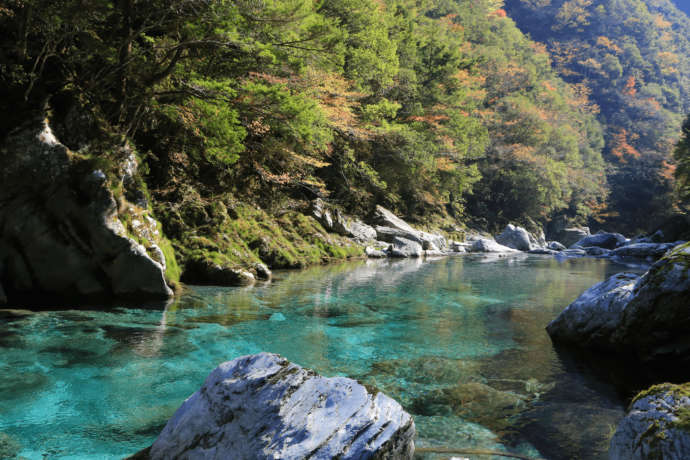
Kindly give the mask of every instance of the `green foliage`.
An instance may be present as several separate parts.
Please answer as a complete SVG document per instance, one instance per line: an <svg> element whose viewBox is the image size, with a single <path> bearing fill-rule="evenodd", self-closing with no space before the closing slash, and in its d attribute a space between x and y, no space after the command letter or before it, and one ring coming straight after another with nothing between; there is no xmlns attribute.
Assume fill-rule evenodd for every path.
<svg viewBox="0 0 690 460"><path fill-rule="evenodd" d="M556 0L538 3L531 0L507 0L507 9L520 27L538 41L546 44L553 57L555 68L566 81L591 90L591 98L600 111L598 117L603 125L606 143L604 153L607 163L607 178L611 189L608 210L602 210L598 221L625 231L648 230L673 212L672 154L681 122L681 114L690 111L690 62L686 58L690 52L690 20L667 0L609 0L598 2L587 0Z"/></svg>
<svg viewBox="0 0 690 460"><path fill-rule="evenodd" d="M675 173L677 187L681 205L687 213L690 209L690 116L688 116L685 121L682 127L682 133L681 138L676 146L674 155L677 165Z"/></svg>

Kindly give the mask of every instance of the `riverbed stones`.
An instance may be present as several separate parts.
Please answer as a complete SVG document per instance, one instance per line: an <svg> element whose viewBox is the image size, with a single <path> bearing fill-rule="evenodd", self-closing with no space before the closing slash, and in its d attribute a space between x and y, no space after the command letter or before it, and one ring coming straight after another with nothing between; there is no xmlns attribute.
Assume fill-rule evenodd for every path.
<svg viewBox="0 0 690 460"><path fill-rule="evenodd" d="M690 458L690 384L679 385L661 384L653 387L643 392L635 398L626 416L619 424L610 444L609 460L644 460L649 459L682 460Z"/></svg>
<svg viewBox="0 0 690 460"><path fill-rule="evenodd" d="M173 293L166 283L164 264L154 259L163 255L152 240L145 246L131 236L120 220L122 211L107 184L106 175L78 158L56 138L48 122L41 119L32 122L9 135L0 149L4 167L0 171L0 200L3 204L0 214L0 264L3 268L1 280L10 301L15 297L40 295L76 299L117 295L138 298L169 298ZM148 215L144 209L136 215Z"/></svg>
<svg viewBox="0 0 690 460"><path fill-rule="evenodd" d="M324 378L275 354L261 353L243 357L221 364L209 375L201 389L187 399L169 421L148 452L151 459L185 458L190 459L231 458L262 459L411 459L413 455L415 429L413 420L397 402L380 392L373 394L356 381L344 377Z"/></svg>
<svg viewBox="0 0 690 460"><path fill-rule="evenodd" d="M532 247L530 240L530 234L524 228L510 224L508 224L503 231L503 232L495 237L495 241L503 246L522 251L529 251Z"/></svg>

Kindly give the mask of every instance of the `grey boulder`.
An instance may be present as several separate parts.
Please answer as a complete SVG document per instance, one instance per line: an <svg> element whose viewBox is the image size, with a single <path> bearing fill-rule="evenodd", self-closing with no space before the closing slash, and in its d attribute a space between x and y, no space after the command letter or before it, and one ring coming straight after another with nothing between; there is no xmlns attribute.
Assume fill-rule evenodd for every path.
<svg viewBox="0 0 690 460"><path fill-rule="evenodd" d="M566 249L564 245L559 242L555 241L551 241L547 243L546 247L549 249L556 251L562 251Z"/></svg>
<svg viewBox="0 0 690 460"><path fill-rule="evenodd" d="M674 247L677 243L635 243L620 247L612 251L611 255L619 257L642 258L642 259L650 257L656 259L661 257L670 249Z"/></svg>
<svg viewBox="0 0 690 460"><path fill-rule="evenodd" d="M688 317L690 310L690 242L675 248L660 260L653 264L648 271L639 277L631 274L618 274L586 291L546 327L553 340L572 343L583 346L636 355L641 361L690 359L690 344L688 340Z"/></svg>
<svg viewBox="0 0 690 460"><path fill-rule="evenodd" d="M519 252L515 249L511 248L502 245L493 240L486 238L479 238L472 243L469 250L470 252L493 253L504 253Z"/></svg>
<svg viewBox="0 0 690 460"><path fill-rule="evenodd" d="M504 246L522 251L528 251L533 248L530 239L530 234L524 228L508 224L501 234L497 235L495 238L496 242Z"/></svg>
<svg viewBox="0 0 690 460"><path fill-rule="evenodd" d="M623 311L632 294L632 290L640 276L630 273L619 273L593 286L584 292L547 326L547 331L554 340L582 345L588 347L596 346L607 347L614 332L621 322Z"/></svg>
<svg viewBox="0 0 690 460"><path fill-rule="evenodd" d="M576 242L573 246L578 247L598 247L611 250L626 243L627 239L622 235L618 233L610 233L603 232L593 235L587 236Z"/></svg>
<svg viewBox="0 0 690 460"><path fill-rule="evenodd" d="M681 385L661 384L653 387L643 392L635 398L627 414L619 424L610 444L609 455L609 460L644 460L649 459L682 460L690 458L690 418L690 384Z"/></svg>
<svg viewBox="0 0 690 460"><path fill-rule="evenodd" d="M324 378L275 354L261 353L256 355L245 356L219 365L208 377L200 390L189 397L175 413L148 451L148 457L155 459L185 458L190 460L228 458L253 460L270 459L411 459L414 452L415 427L411 416L395 401L382 393L371 394L358 382L344 377Z"/></svg>
<svg viewBox="0 0 690 460"><path fill-rule="evenodd" d="M562 230L559 234L557 239L563 244L567 247L571 246L582 239L590 235L589 227L570 227Z"/></svg>
<svg viewBox="0 0 690 460"><path fill-rule="evenodd" d="M417 242L402 238L397 237L393 239L391 247L389 249L389 253L390 257L402 258L417 257L422 257L424 253L422 245Z"/></svg>

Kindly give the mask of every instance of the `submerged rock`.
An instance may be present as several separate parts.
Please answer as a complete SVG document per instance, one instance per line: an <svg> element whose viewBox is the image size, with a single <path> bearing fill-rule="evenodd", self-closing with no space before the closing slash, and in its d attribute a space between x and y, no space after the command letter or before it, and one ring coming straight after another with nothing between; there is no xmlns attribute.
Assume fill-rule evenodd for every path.
<svg viewBox="0 0 690 460"><path fill-rule="evenodd" d="M533 248L530 239L530 234L524 228L508 224L501 234L497 235L495 238L496 242L504 246L522 251L528 251Z"/></svg>
<svg viewBox="0 0 690 460"><path fill-rule="evenodd" d="M674 359L690 359L690 342L688 338L688 320L690 309L690 242L676 248L656 263L641 277L630 274L618 274L586 291L547 326L547 330L553 339L585 346L635 354L644 361L660 357Z"/></svg>
<svg viewBox="0 0 690 460"><path fill-rule="evenodd" d="M610 460L641 460L650 459L681 460L690 458L690 384L679 385L664 384L653 387L637 396L633 402L625 418L620 422L610 444L609 456Z"/></svg>
<svg viewBox="0 0 690 460"><path fill-rule="evenodd" d="M117 203L102 171L91 169L88 163L78 158L56 138L47 122L41 119L10 134L0 149L4 167L0 171L0 201L3 205L0 211L0 279L11 302L13 296L32 295L60 296L64 298L105 297L116 295L141 298L166 298L173 295L165 280L165 257L156 243L162 240L155 221L143 209L129 214L132 228L126 228L121 221ZM134 229L135 221L142 225Z"/></svg>
<svg viewBox="0 0 690 460"><path fill-rule="evenodd" d="M231 458L262 459L333 459L411 459L414 452L415 423L398 403L382 393L371 394L356 381L342 377L330 378L321 377L274 354L261 353L243 357L221 364L209 376L201 389L188 398L172 417L149 450L147 455L152 459L185 458L190 459ZM146 458L146 454L140 454L138 458Z"/></svg>

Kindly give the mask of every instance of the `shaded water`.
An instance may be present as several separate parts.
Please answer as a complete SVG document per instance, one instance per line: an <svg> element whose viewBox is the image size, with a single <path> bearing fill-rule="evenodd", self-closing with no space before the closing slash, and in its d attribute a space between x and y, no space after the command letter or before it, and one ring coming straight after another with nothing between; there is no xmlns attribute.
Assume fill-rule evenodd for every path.
<svg viewBox="0 0 690 460"><path fill-rule="evenodd" d="M258 351L275 352L327 376L346 375L374 385L399 401L416 417L418 445L508 450L542 458L605 458L609 432L623 415L625 395L602 376L555 351L543 327L586 288L625 268L606 261L592 259L560 260L539 256L500 258L467 256L423 262L419 260L358 262L278 274L274 283L254 288L195 288L164 309L120 308L107 311L0 311L0 457L16 454L26 458L119 458L148 446L181 402L200 386L209 372L220 362Z"/></svg>

